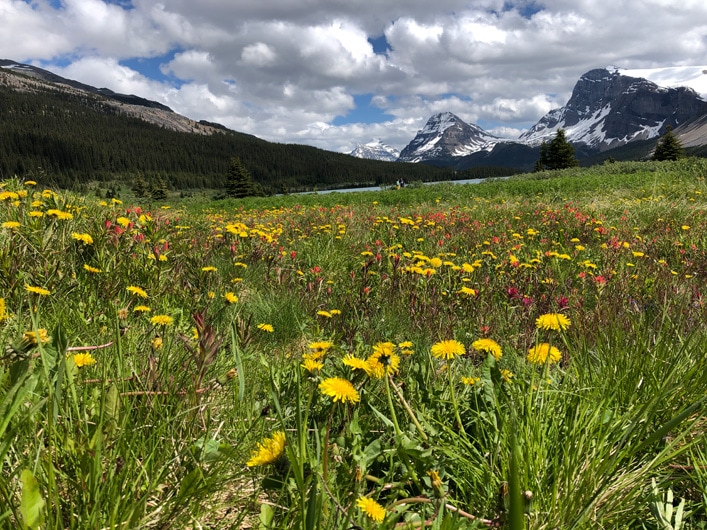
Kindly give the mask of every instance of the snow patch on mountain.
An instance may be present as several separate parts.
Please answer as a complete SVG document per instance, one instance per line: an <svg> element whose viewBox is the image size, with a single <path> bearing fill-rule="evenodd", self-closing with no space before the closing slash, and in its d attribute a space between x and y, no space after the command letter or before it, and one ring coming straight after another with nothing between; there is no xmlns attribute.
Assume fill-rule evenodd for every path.
<svg viewBox="0 0 707 530"><path fill-rule="evenodd" d="M483 150L491 150L501 139L485 131L480 127L474 124L468 124L450 112L443 112L432 116L409 144L403 150L400 155L399 161L419 163L418 162L459 158Z"/></svg>
<svg viewBox="0 0 707 530"><path fill-rule="evenodd" d="M625 69L617 67L609 67L622 75L646 79L661 87L671 88L680 87L687 87L691 88L701 95L703 99L707 99L707 66L683 66L681 67L674 67L643 69Z"/></svg>
<svg viewBox="0 0 707 530"><path fill-rule="evenodd" d="M565 106L551 111L538 121L531 129L520 135L519 140L531 146L537 146L552 139L559 129L563 129L569 141L602 151L614 148L636 140L646 140L660 136L668 125L674 128L707 112L707 101L692 87L684 86L686 81L693 79L692 86L699 88L697 66L688 71L673 69L655 69L650 71L622 70L616 67L605 69L594 69L582 75L573 90L572 96ZM680 86L662 86L651 80L638 76L639 73L649 75L664 84L675 84Z"/></svg>
<svg viewBox="0 0 707 530"><path fill-rule="evenodd" d="M383 143L379 140L375 140L365 144L358 144L355 149L349 155L359 158L369 159L383 161L396 161L400 155L399 151Z"/></svg>

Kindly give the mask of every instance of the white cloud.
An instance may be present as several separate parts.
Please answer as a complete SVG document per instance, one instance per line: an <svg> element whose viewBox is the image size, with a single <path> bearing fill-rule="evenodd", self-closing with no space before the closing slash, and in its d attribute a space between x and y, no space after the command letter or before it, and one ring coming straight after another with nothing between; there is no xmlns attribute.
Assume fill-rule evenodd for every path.
<svg viewBox="0 0 707 530"><path fill-rule="evenodd" d="M448 110L471 122L481 121L492 132L514 133L530 126L551 108L564 104L580 74L612 63L627 69L702 64L707 53L707 4L698 0L683 0L678 7L671 0L546 0L542 2L493 0L379 0L372 9L369 0L281 0L255 3L249 0L133 0L131 9L100 0L64 0L58 9L47 0L0 0L0 16L5 30L0 34L0 57L38 64L80 81L158 100L191 118L211 120L274 141L307 143L334 150L349 150L376 137L397 148L404 147L433 112ZM354 95L372 94L372 103L394 118L384 123L353 123L333 126L333 119L354 113ZM172 57L161 66L161 71L181 81L176 87L121 65L122 60L166 56ZM376 54L368 39L385 35L391 48L386 55Z"/></svg>

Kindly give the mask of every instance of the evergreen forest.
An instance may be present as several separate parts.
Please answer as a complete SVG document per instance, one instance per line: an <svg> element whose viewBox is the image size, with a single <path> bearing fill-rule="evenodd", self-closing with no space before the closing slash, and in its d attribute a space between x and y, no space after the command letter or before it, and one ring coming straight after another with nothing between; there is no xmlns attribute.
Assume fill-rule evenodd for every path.
<svg viewBox="0 0 707 530"><path fill-rule="evenodd" d="M179 132L122 114L93 95L57 90L22 93L0 85L0 178L25 177L61 188L80 189L93 182L130 185L138 177L150 182L165 181L171 190L208 189L225 189L230 159L239 158L256 183L267 194L361 186L391 185L402 177L407 181L437 181L481 177L495 177L514 173L513 168L477 168L463 172L420 164L394 163L361 159L308 146L267 142L256 137L226 129L212 135Z"/></svg>

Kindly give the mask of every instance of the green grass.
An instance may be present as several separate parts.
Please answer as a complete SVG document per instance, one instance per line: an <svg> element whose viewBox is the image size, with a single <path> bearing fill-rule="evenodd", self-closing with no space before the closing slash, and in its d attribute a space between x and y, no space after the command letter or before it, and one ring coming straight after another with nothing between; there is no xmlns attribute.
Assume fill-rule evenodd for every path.
<svg viewBox="0 0 707 530"><path fill-rule="evenodd" d="M703 528L707 527L707 452L705 440L707 219L707 162L688 158L675 163L621 163L520 176L476 185L440 184L381 191L210 201L194 197L150 208L43 190L16 178L2 183L0 194L0 337L4 346L0 368L0 528L421 528ZM528 349L552 345L562 354L558 363L531 364ZM537 329L537 317L562 312L572 323L565 330ZM277 431L285 433L285 447L260 450L271 464L245 465ZM433 356L433 344L449 340L466 352L448 359ZM495 340L504 353L498 359L472 346L480 338ZM319 386L333 377L349 382L334 383L345 402L335 401ZM317 342L329 345L317 356Z"/></svg>

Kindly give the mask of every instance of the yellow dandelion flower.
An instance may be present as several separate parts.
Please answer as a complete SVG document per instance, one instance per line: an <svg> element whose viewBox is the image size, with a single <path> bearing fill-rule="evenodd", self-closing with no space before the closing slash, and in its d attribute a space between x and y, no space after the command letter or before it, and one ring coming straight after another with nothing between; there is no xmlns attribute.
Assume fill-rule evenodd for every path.
<svg viewBox="0 0 707 530"><path fill-rule="evenodd" d="M324 365L320 360L314 359L310 357L304 357L301 366L302 367L309 372L311 372L322 369Z"/></svg>
<svg viewBox="0 0 707 530"><path fill-rule="evenodd" d="M27 331L23 333L23 341L32 345L37 345L39 341L43 344L50 342L50 338L46 329L41 328L36 331L38 332L31 331Z"/></svg>
<svg viewBox="0 0 707 530"><path fill-rule="evenodd" d="M157 351L161 349L163 345L163 340L161 337L157 336L151 340L151 346L153 351Z"/></svg>
<svg viewBox="0 0 707 530"><path fill-rule="evenodd" d="M96 268L91 266L87 264L84 264L83 267L87 272L94 273L100 273L102 272L101 269Z"/></svg>
<svg viewBox="0 0 707 530"><path fill-rule="evenodd" d="M342 363L347 366L354 370L364 370L368 375L370 368L367 360L356 357L351 354L348 354L342 359Z"/></svg>
<svg viewBox="0 0 707 530"><path fill-rule="evenodd" d="M29 292L37 294L41 296L47 296L51 294L51 292L47 289L41 287L35 286L31 286L27 284L25 284L25 290Z"/></svg>
<svg viewBox="0 0 707 530"><path fill-rule="evenodd" d="M479 293L475 289L464 286L457 292L469 296L475 296Z"/></svg>
<svg viewBox="0 0 707 530"><path fill-rule="evenodd" d="M86 366L91 366L97 362L95 358L89 353L79 353L72 356L75 365L79 368Z"/></svg>
<svg viewBox="0 0 707 530"><path fill-rule="evenodd" d="M332 316L339 315L341 314L341 310L337 309L332 309L329 311Z"/></svg>
<svg viewBox="0 0 707 530"><path fill-rule="evenodd" d="M151 317L150 322L154 325L165 326L170 326L173 322L173 318L167 315L162 314Z"/></svg>
<svg viewBox="0 0 707 530"><path fill-rule="evenodd" d="M332 398L335 402L340 401L344 403L348 402L353 403L357 403L360 399L359 393L354 387L351 382L345 379L337 377L332 377L324 380L319 384L319 388L322 393Z"/></svg>
<svg viewBox="0 0 707 530"><path fill-rule="evenodd" d="M414 353L413 346L414 346L412 341L404 341L400 343L399 342L398 346L401 355L411 355Z"/></svg>
<svg viewBox="0 0 707 530"><path fill-rule="evenodd" d="M434 357L450 360L457 356L464 355L466 352L464 345L456 340L447 340L438 342L431 347L431 352Z"/></svg>
<svg viewBox="0 0 707 530"><path fill-rule="evenodd" d="M4 298L0 298L0 323L6 320L7 319L6 306L5 300Z"/></svg>
<svg viewBox="0 0 707 530"><path fill-rule="evenodd" d="M328 311L322 310L318 311L317 310L317 315L320 316L322 316L328 318L332 318L332 314Z"/></svg>
<svg viewBox="0 0 707 530"><path fill-rule="evenodd" d="M46 214L43 213L45 212L39 211L34 210L29 212L29 216L32 217L42 217Z"/></svg>
<svg viewBox="0 0 707 530"><path fill-rule="evenodd" d="M532 348L528 351L527 360L532 363L541 365L547 363L551 364L560 360L562 355L560 351L555 347L547 343L542 343Z"/></svg>
<svg viewBox="0 0 707 530"><path fill-rule="evenodd" d="M552 330L559 331L567 329L571 324L569 318L563 314L559 313L549 313L542 315L536 319L536 327L539 329Z"/></svg>
<svg viewBox="0 0 707 530"><path fill-rule="evenodd" d="M71 234L72 239L82 242L84 245L88 245L93 244L93 240L91 236L89 234L85 233L77 233L75 232Z"/></svg>
<svg viewBox="0 0 707 530"><path fill-rule="evenodd" d="M495 341L487 338L482 338L484 339L479 339L473 342L471 346L473 350L489 353L498 361L502 356L502 350L499 344Z"/></svg>
<svg viewBox="0 0 707 530"><path fill-rule="evenodd" d="M234 294L236 293L231 292L227 292L224 296L225 299L227 303L232 304L233 304L237 303L239 299L237 295Z"/></svg>
<svg viewBox="0 0 707 530"><path fill-rule="evenodd" d="M252 452L251 459L245 464L249 467L260 466L270 464L276 461L284 452L285 444L286 440L285 433L281 431L276 431L270 438L266 438L258 444L258 448Z"/></svg>
<svg viewBox="0 0 707 530"><path fill-rule="evenodd" d="M18 222L14 221L7 221L2 223L1 227L7 229L16 229L20 227L22 225Z"/></svg>
<svg viewBox="0 0 707 530"><path fill-rule="evenodd" d="M468 385L476 385L479 381L480 383L480 378L478 377L462 377L462 379L461 380L463 384Z"/></svg>
<svg viewBox="0 0 707 530"><path fill-rule="evenodd" d="M55 209L50 209L45 213L49 216L54 217L59 220L69 220L73 219L73 215L71 213L62 211Z"/></svg>
<svg viewBox="0 0 707 530"><path fill-rule="evenodd" d="M139 306L135 306L133 310L135 312L150 312L151 310L151 308L147 306L143 305L137 305Z"/></svg>
<svg viewBox="0 0 707 530"><path fill-rule="evenodd" d="M327 352L333 345L333 342L327 341L316 341L309 344L308 347L310 349L314 352L320 352L323 354Z"/></svg>
<svg viewBox="0 0 707 530"><path fill-rule="evenodd" d="M512 382L512 378L516 375L514 373L507 369L502 369L501 371L501 375L505 382L510 383Z"/></svg>
<svg viewBox="0 0 707 530"><path fill-rule="evenodd" d="M365 515L375 522L380 523L384 520L386 513L385 508L376 501L367 497L360 497L356 502L357 507L359 507Z"/></svg>
<svg viewBox="0 0 707 530"><path fill-rule="evenodd" d="M373 346L373 352L367 359L368 368L367 372L369 376L379 379L386 375L392 375L398 372L400 362L400 358L395 352L395 345L391 342L380 342Z"/></svg>
<svg viewBox="0 0 707 530"><path fill-rule="evenodd" d="M148 298L146 291L139 287L130 285L126 289L127 291L139 297L144 298Z"/></svg>
<svg viewBox="0 0 707 530"><path fill-rule="evenodd" d="M257 328L261 330L262 331L270 333L274 332L274 329L272 325L265 323L261 323L257 325Z"/></svg>
<svg viewBox="0 0 707 530"><path fill-rule="evenodd" d="M127 228L131 223L130 219L126 217L118 217L115 222L123 228Z"/></svg>
<svg viewBox="0 0 707 530"><path fill-rule="evenodd" d="M24 182L25 187L26 186L36 186L37 184L37 182L32 180L28 180Z"/></svg>
<svg viewBox="0 0 707 530"><path fill-rule="evenodd" d="M201 268L201 270L204 272L214 272L218 270L216 267L212 266L206 266Z"/></svg>

